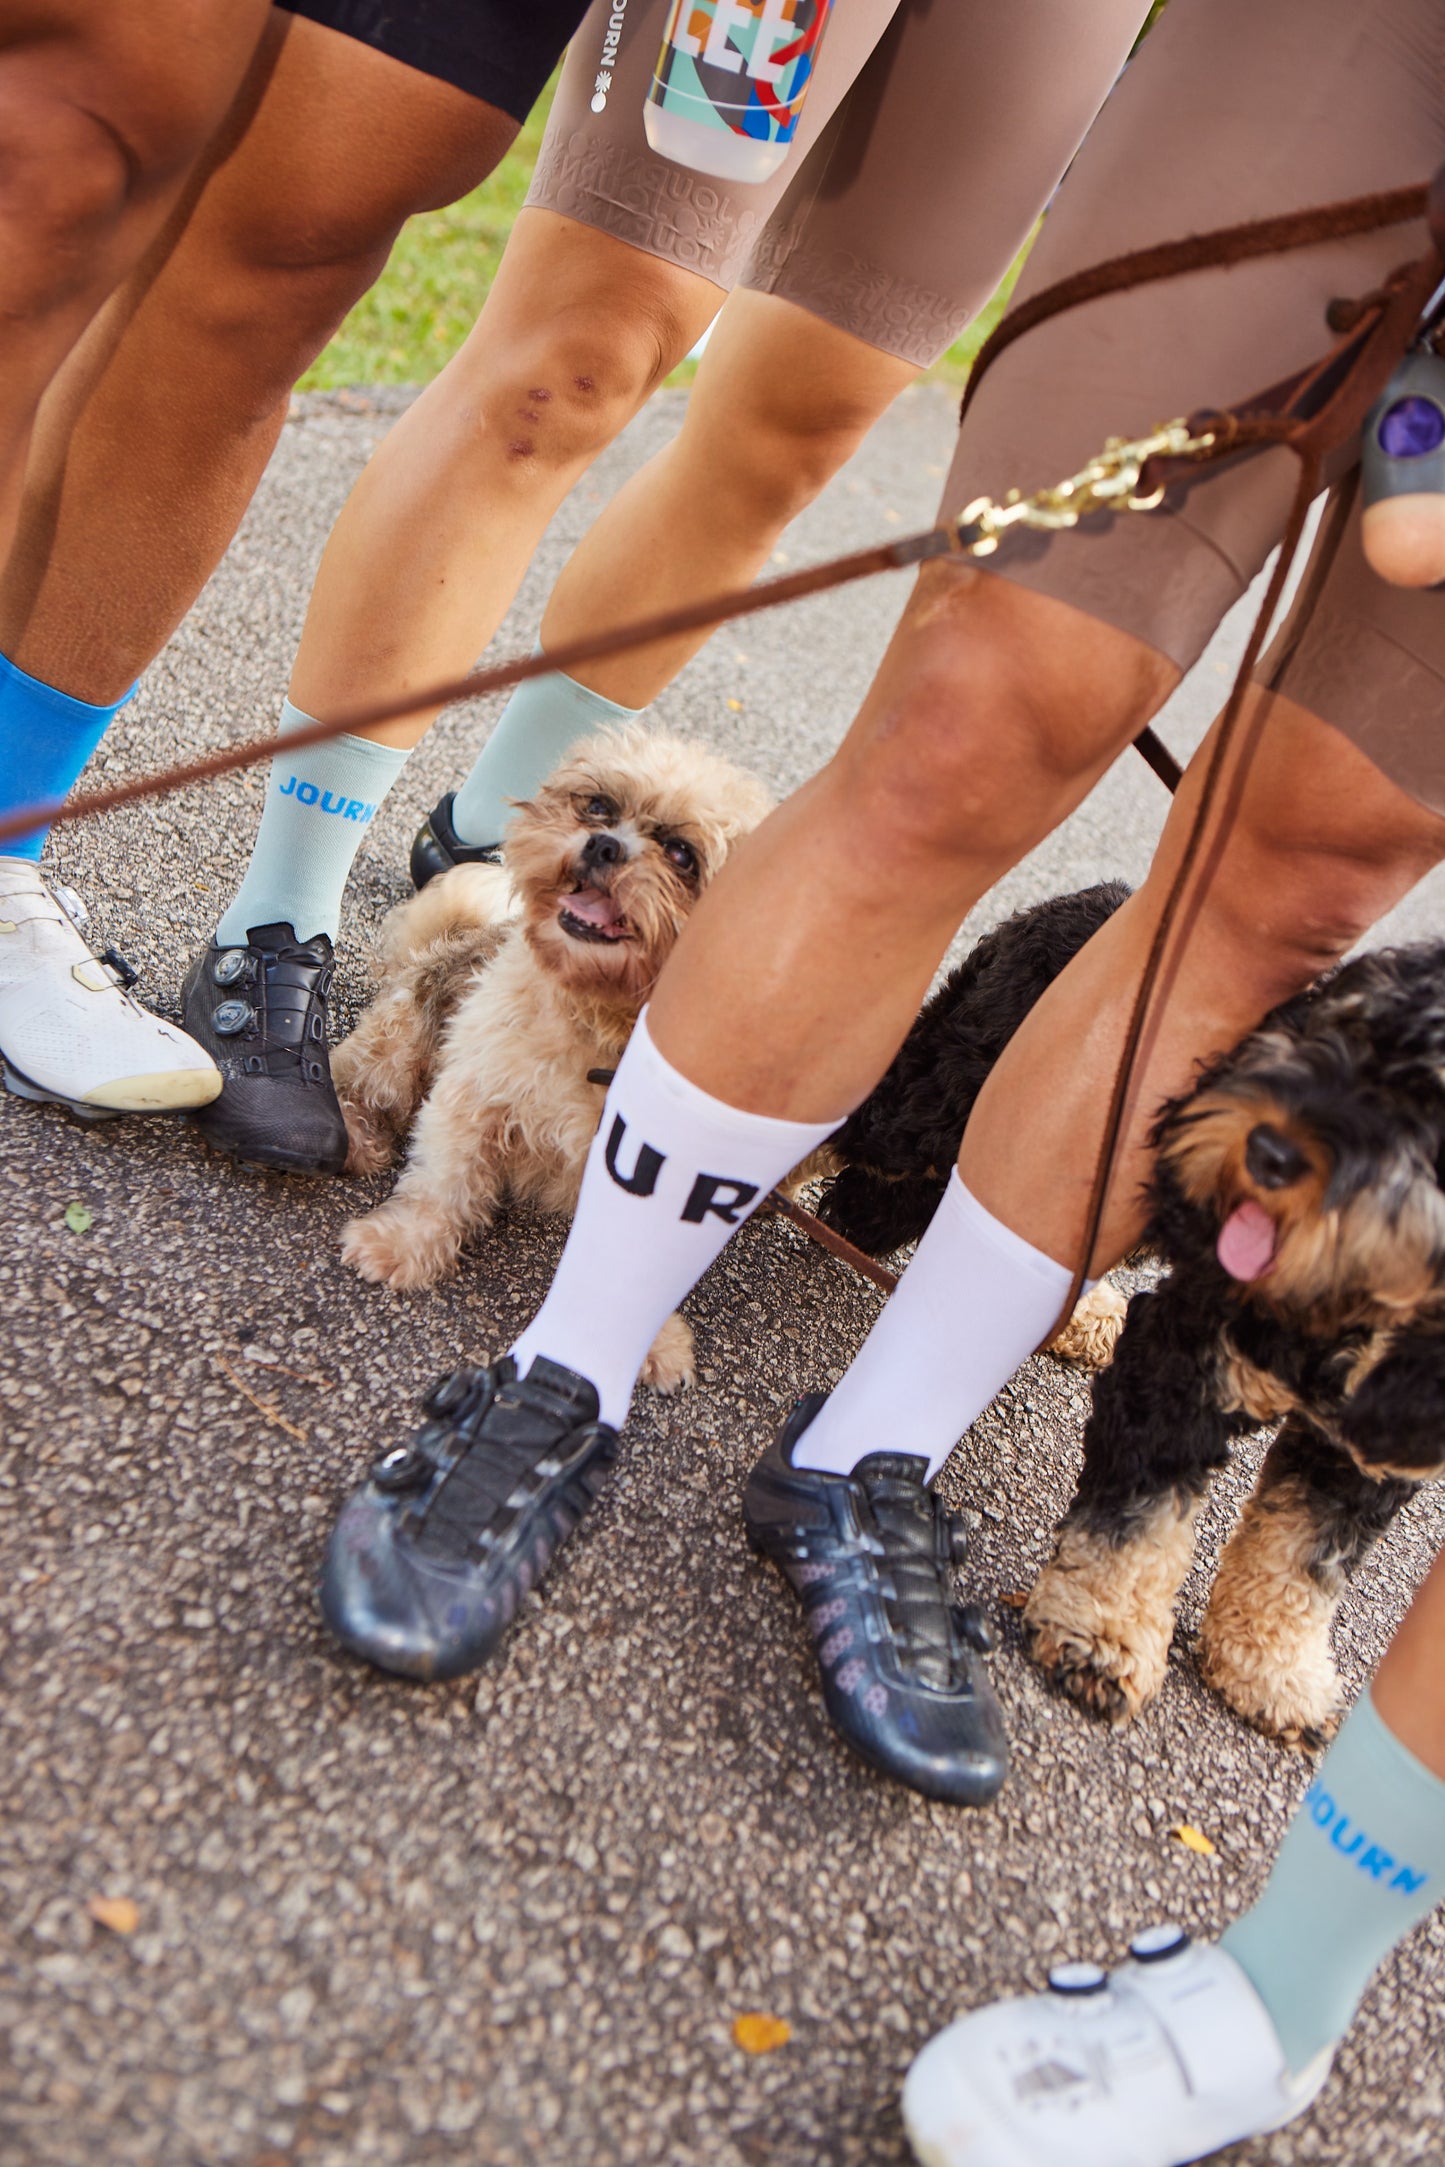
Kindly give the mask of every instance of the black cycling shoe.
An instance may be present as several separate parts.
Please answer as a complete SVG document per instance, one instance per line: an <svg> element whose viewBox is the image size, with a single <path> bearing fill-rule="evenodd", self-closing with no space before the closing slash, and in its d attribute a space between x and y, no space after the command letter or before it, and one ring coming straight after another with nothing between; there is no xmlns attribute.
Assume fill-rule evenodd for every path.
<svg viewBox="0 0 1445 2167"><path fill-rule="evenodd" d="M477 1668L492 1654L520 1604L603 1486L618 1445L618 1431L599 1421L597 1393L585 1377L539 1356L522 1380L510 1356L486 1368L457 1370L439 1381L423 1402L430 1419L409 1441L381 1455L336 1522L323 1567L319 1598L325 1621L342 1644L381 1669L422 1680L447 1680Z"/></svg>
<svg viewBox="0 0 1445 2167"><path fill-rule="evenodd" d="M210 1146L245 1162L299 1174L341 1174L349 1148L346 1127L330 1076L327 999L334 967L332 946L325 934L300 943L288 923L251 927L246 946L211 944L194 960L181 994L185 1030L214 1060L224 1079L221 1094L193 1117Z"/></svg>
<svg viewBox="0 0 1445 2167"><path fill-rule="evenodd" d="M456 865L477 863L498 864L502 862L501 842L477 846L467 844L455 833L451 818L456 792L449 792L443 796L418 830L411 847L409 865L412 882L418 893L431 880Z"/></svg>
<svg viewBox="0 0 1445 2167"><path fill-rule="evenodd" d="M897 1452L872 1453L847 1477L793 1466L793 1448L827 1396L806 1395L748 1478L743 1501L747 1532L753 1547L778 1564L799 1595L815 1642L828 1716L846 1741L873 1766L932 1799L974 1807L993 1800L1008 1773L1008 1744L1001 1710L979 1658L994 1636L980 1611L955 1609L949 1590L950 1566L963 1558L964 1534L925 1484L926 1459Z"/></svg>

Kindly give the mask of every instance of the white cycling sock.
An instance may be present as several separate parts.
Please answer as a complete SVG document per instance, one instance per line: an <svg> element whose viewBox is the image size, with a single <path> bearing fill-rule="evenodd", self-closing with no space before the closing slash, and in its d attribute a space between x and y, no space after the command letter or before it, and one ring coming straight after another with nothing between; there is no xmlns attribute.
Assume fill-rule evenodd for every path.
<svg viewBox="0 0 1445 2167"><path fill-rule="evenodd" d="M937 1211L895 1291L846 1374L800 1439L794 1451L795 1465L846 1475L870 1453L887 1450L927 1456L930 1481L964 1432L1050 1331L1068 1293L1072 1273L993 1217L966 1189L955 1168Z"/></svg>
<svg viewBox="0 0 1445 2167"><path fill-rule="evenodd" d="M626 722L640 712L618 704L561 672L517 685L484 748L454 798L450 817L454 832L466 845L481 846L499 843L512 817L515 801L528 799L576 741L604 726Z"/></svg>
<svg viewBox="0 0 1445 2167"><path fill-rule="evenodd" d="M1221 1945L1245 1971L1271 2015L1291 2070L1302 2071L1322 2049L1343 2037L1372 1973L1396 1943L1445 1897L1445 1785L1398 1740L1380 1718L1368 1690L1357 1703L1321 1764L1285 1836L1263 1894L1251 1911L1225 1932Z"/></svg>
<svg viewBox="0 0 1445 2167"><path fill-rule="evenodd" d="M285 700L279 729L283 740L272 762L267 795L251 859L240 889L220 920L216 936L222 944L244 945L252 927L288 922L300 941L324 934L335 941L345 883L365 832L408 757L408 752L347 734L294 755L286 751L284 736L309 726L314 720Z"/></svg>
<svg viewBox="0 0 1445 2167"><path fill-rule="evenodd" d="M638 1371L663 1323L778 1180L817 1147L837 1124L798 1123L740 1111L710 1096L671 1067L651 1041L643 1011L609 1089L564 1254L542 1308L512 1350L523 1373L538 1354L563 1364L589 1379L598 1390L603 1420L619 1427L625 1420Z"/></svg>

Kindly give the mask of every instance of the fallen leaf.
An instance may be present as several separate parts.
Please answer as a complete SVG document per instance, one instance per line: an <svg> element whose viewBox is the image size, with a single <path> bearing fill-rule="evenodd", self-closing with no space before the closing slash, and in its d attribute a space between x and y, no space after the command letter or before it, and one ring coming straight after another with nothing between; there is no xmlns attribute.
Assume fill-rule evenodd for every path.
<svg viewBox="0 0 1445 2167"><path fill-rule="evenodd" d="M1188 1824L1181 1824L1171 1827L1170 1834L1187 1848L1201 1856L1211 1857L1216 1855L1217 1848L1208 1836L1198 1829Z"/></svg>
<svg viewBox="0 0 1445 2167"><path fill-rule="evenodd" d="M1029 1595L1027 1591L1007 1591L1000 1594L997 1599L1001 1605L1013 1610L1024 1610L1029 1600Z"/></svg>
<svg viewBox="0 0 1445 2167"><path fill-rule="evenodd" d="M89 1209L79 1200L73 1200L67 1206L64 1213L64 1223L72 1233L82 1234L88 1231L93 1224L93 1216Z"/></svg>
<svg viewBox="0 0 1445 2167"><path fill-rule="evenodd" d="M733 2021L732 2032L735 2044L747 2054L759 2055L771 2052L787 2043L791 2037L791 2026L784 2020L764 2013L749 2012L738 2015Z"/></svg>
<svg viewBox="0 0 1445 2167"><path fill-rule="evenodd" d="M87 1906L90 1917L111 1932L124 1936L132 1934L140 1923L140 1909L132 1899L124 1897L92 1897Z"/></svg>
<svg viewBox="0 0 1445 2167"><path fill-rule="evenodd" d="M729 709L735 712L741 712L743 704L742 701L735 698L728 698L726 704Z"/></svg>

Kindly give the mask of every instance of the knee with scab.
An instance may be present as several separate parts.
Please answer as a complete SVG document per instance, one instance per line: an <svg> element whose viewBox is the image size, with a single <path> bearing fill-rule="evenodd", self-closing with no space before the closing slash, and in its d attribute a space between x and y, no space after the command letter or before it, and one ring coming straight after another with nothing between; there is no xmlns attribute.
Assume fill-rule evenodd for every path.
<svg viewBox="0 0 1445 2167"><path fill-rule="evenodd" d="M527 344L528 351L495 352L474 408L483 438L502 449L507 465L524 473L541 467L568 468L590 459L608 446L655 386L660 371L655 342L634 327L601 330L593 317L585 334L577 326L550 326Z"/></svg>

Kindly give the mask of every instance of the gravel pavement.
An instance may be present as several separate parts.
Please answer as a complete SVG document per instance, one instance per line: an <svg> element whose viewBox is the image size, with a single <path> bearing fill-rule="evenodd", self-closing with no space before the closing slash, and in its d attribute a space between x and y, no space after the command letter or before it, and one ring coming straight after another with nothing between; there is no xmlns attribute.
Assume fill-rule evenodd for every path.
<svg viewBox="0 0 1445 2167"><path fill-rule="evenodd" d="M789 1400L839 1374L876 1312L876 1294L776 1222L746 1228L692 1301L702 1381L676 1404L642 1395L615 1480L483 1678L425 1691L370 1673L329 1644L313 1607L312 1582L333 1509L436 1371L505 1346L543 1291L563 1236L556 1221L506 1223L437 1291L402 1298L356 1281L335 1252L361 1187L242 1175L208 1156L184 1125L123 1121L90 1130L9 1098L0 1105L1 1288L10 1326L0 1478L0 2159L4 2167L429 2167L900 2164L899 2081L913 2051L960 2007L1031 1983L1064 1955L1118 1956L1133 1929L1164 1914L1212 1931L1251 1901L1310 1767L1243 1728L1199 1684L1187 1642L1254 1457L1216 1491L1162 1699L1132 1730L1110 1735L1049 1695L1021 1656L1009 1609L995 1670L1016 1745L1016 1772L996 1808L976 1815L925 1802L872 1776L837 1744L823 1716L794 1600L741 1538L739 1484ZM241 537L94 769L113 780L266 726L278 707L319 547L350 483L402 402L396 394L300 400ZM660 705L660 715L792 786L827 756L869 678L906 591L896 578L722 632ZM260 771L60 837L56 857L164 1009L241 870L264 788ZM1445 2102L1445 1922L1437 1915L1381 1974L1318 2109L1292 2131L1228 2155L1236 2164L1438 2160ZM977 1425L946 1476L951 1501L976 1515L971 1587L988 1602L1029 1585L1071 1488L1087 1394L1078 1375L1036 1359ZM952 399L930 386L909 393L783 547L794 565L928 522L950 446ZM973 932L1022 901L1108 874L1141 874L1166 801L1141 762L1128 754L1085 808L979 910ZM363 992L359 958L400 877L416 813L457 777L491 707L443 720L368 835L351 893L340 991L344 1018ZM1368 1564L1338 1628L1342 1669L1358 1685L1445 1531L1444 1492L1418 1498ZM680 399L664 394L561 512L496 650L530 643L550 579L606 495L678 425ZM1164 733L1191 744L1226 682L1236 625L1181 691ZM731 2036L739 2012L785 2018L790 2042L752 2057ZM1393 931L1439 927L1440 886L1416 892ZM1196 1856L1169 1833L1180 1822L1205 1830L1217 1851Z"/></svg>

